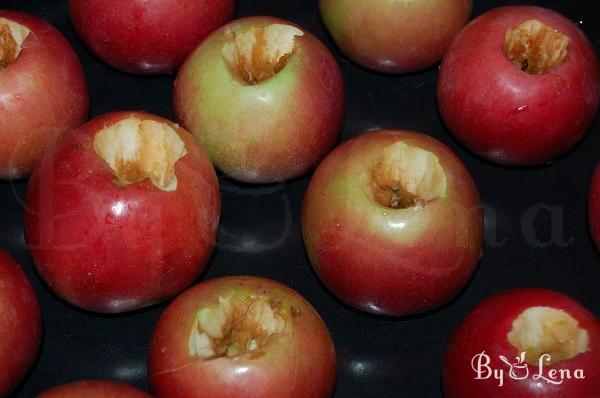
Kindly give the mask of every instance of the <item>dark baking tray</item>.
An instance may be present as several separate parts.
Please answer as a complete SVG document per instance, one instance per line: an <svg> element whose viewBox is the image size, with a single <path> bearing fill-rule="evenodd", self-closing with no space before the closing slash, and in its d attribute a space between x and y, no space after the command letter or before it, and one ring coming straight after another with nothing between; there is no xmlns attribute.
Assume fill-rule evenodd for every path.
<svg viewBox="0 0 600 398"><path fill-rule="evenodd" d="M238 0L237 17L264 14L285 18L301 25L320 37L332 50L342 67L347 89L347 113L341 141L374 128L400 128L417 130L433 136L455 150L471 172L484 201L486 239L483 256L473 280L465 291L449 305L428 314L406 318L381 318L357 312L342 304L326 291L313 273L304 251L300 230L300 203L310 175L284 184L251 186L240 184L220 175L223 205L217 251L203 279L236 274L258 275L279 280L295 288L313 304L324 318L334 338L339 360L339 375L335 397L440 397L441 358L448 338L466 313L489 295L508 288L534 286L550 288L569 294L600 316L600 258L590 239L586 214L588 186L595 164L600 158L600 125L597 121L588 135L577 148L550 166L532 169L510 169L487 163L469 153L450 137L438 114L435 97L437 67L420 73L401 76L386 76L364 70L341 56L326 33L318 14L316 0ZM22 264L38 294L42 308L45 326L43 345L38 361L15 397L32 397L48 387L80 379L97 378L119 380L147 390L146 353L151 332L166 304L120 316L104 316L76 310L50 293L34 272L24 243L22 223L27 180L0 183L0 246L6 249ZM0 7L28 12L46 19L59 29L74 46L82 61L91 91L91 117L113 110L142 109L173 119L171 96L173 77L138 77L118 72L93 58L77 39L67 16L66 1L40 0L2 0ZM600 46L600 3L595 0L579 1L554 0L527 2L553 9L576 21L589 37L597 51ZM475 1L474 16L498 6L522 3L517 1Z"/></svg>

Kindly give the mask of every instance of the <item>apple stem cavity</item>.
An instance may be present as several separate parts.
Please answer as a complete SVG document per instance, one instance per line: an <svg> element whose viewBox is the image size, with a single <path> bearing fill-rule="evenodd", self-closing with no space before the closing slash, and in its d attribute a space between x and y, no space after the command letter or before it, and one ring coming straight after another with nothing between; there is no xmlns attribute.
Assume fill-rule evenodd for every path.
<svg viewBox="0 0 600 398"><path fill-rule="evenodd" d="M252 358L262 355L260 349L268 343L273 335L284 332L286 310L281 303L274 303L263 297L255 296L246 296L242 297L233 295L225 298L219 296L219 304L214 307L208 307L199 309L188 342L190 356L197 357L207 360L223 357L231 358L250 353Z"/></svg>
<svg viewBox="0 0 600 398"><path fill-rule="evenodd" d="M505 56L516 66L523 71L535 75L541 75L547 73L552 69L561 65L567 60L568 54L567 47L569 42L569 38L547 25L536 19L526 21L514 28L510 29L506 33L503 48Z"/></svg>
<svg viewBox="0 0 600 398"><path fill-rule="evenodd" d="M528 308L513 321L512 329L507 336L508 340L518 353L526 352L526 363L537 366L542 355L549 355L549 360L545 361L544 365L549 365L568 360L589 351L589 336L587 331L579 327L577 321L569 313L553 308L540 306Z"/></svg>
<svg viewBox="0 0 600 398"><path fill-rule="evenodd" d="M31 31L26 27L17 23L4 18L0 18L0 68L5 68L17 59L22 49L23 43Z"/></svg>
<svg viewBox="0 0 600 398"><path fill-rule="evenodd" d="M246 84L251 85L257 84L272 77L284 68L296 49L295 37L304 35L303 31L291 25L281 24L273 24L263 27L250 29L240 34L236 33L229 26L225 31L225 35L228 41L223 48L223 56L233 75Z"/></svg>
<svg viewBox="0 0 600 398"><path fill-rule="evenodd" d="M402 209L416 206L423 207L429 202L446 195L447 180L446 175L436 155L426 150L408 145L404 142L400 141L385 148L379 156L371 173L372 190L375 201L386 207L396 209Z"/></svg>
<svg viewBox="0 0 600 398"><path fill-rule="evenodd" d="M97 155L107 163L118 180L118 185L123 186L139 182L149 178L156 187L163 191L175 191L177 187L177 179L175 173L175 165L177 161L187 154L185 144L173 128L164 123L148 120L140 120L132 117L122 120L115 124L105 128L94 135L93 146Z"/></svg>

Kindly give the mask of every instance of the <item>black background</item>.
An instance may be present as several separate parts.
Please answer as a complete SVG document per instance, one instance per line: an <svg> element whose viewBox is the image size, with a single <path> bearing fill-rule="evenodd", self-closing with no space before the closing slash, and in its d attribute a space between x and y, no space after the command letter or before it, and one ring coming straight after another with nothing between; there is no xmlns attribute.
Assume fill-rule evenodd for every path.
<svg viewBox="0 0 600 398"><path fill-rule="evenodd" d="M241 185L220 175L223 200L223 209L217 251L204 278L238 274L258 275L279 280L293 287L311 302L322 315L334 338L339 359L339 376L335 397L440 397L440 362L447 339L467 312L486 297L507 288L533 286L550 288L569 294L600 316L600 259L591 241L587 225L586 204L589 183L595 164L600 158L600 124L596 122L590 133L577 148L550 166L525 170L505 168L487 163L467 152L450 136L439 117L435 99L436 68L405 76L384 76L364 70L341 56L326 33L318 14L316 0L239 0L236 16L275 15L298 23L321 38L332 50L341 64L347 89L347 112L341 141L374 128L400 128L417 130L435 137L455 150L469 169L480 191L486 210L486 239L483 258L471 284L455 301L441 309L425 315L400 319L373 317L350 309L331 296L318 281L309 264L301 241L299 209L310 176L283 184L256 186ZM6 249L22 264L39 296L44 318L45 329L43 346L38 361L15 397L32 397L51 386L80 379L98 378L118 380L147 389L146 353L152 328L167 304L125 315L105 316L79 311L66 304L50 293L34 272L24 244L22 217L27 181L0 182L0 246ZM124 74L112 69L93 58L77 39L68 20L65 1L39 0L4 0L0 7L25 11L47 19L66 36L81 58L91 91L91 117L114 110L143 109L172 119L171 98L172 76L147 78ZM529 2L556 10L579 24L598 51L600 47L600 4L596 0L580 1L557 0ZM476 1L474 17L494 7L520 3L516 1Z"/></svg>

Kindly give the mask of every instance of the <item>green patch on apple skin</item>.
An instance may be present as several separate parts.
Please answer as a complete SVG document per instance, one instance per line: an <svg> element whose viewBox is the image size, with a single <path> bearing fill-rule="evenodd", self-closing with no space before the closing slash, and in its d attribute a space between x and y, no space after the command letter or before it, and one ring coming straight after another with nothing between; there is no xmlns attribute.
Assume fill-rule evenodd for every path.
<svg viewBox="0 0 600 398"><path fill-rule="evenodd" d="M428 229L428 225L432 221L431 212L428 208L422 209L411 208L401 209L393 209L385 207L374 200L370 185L370 177L367 171L360 171L350 167L347 171L327 183L320 192L327 197L326 202L336 210L322 208L320 222L325 225L336 225L336 219L348 219L348 224L360 229L356 233L371 235L386 236L389 241L400 244L406 244L418 241ZM312 198L316 201L324 198Z"/></svg>
<svg viewBox="0 0 600 398"><path fill-rule="evenodd" d="M456 236L458 246L464 244L464 225L469 216L469 210L465 208L461 194L456 191L454 164L445 159L443 152L436 150L436 146L427 140L421 142L410 135L400 138L406 143L433 153L439 158L447 179L445 186L436 199L407 208L390 208L379 203L375 199L372 186L372 169L377 162L382 150L398 141L397 137L387 132L381 133L366 133L365 138L343 144L333 152L321 163L314 176L305 199L305 209L310 208L309 213L314 220L305 218L306 224L311 224L305 231L318 231L326 227L335 228L339 223L347 236L366 235L385 236L389 242L406 246L424 241L440 234ZM369 134L376 135L377 138L366 139Z"/></svg>
<svg viewBox="0 0 600 398"><path fill-rule="evenodd" d="M349 11L350 11L348 7L336 7L332 1L325 0L321 0L319 5L320 9L320 14L331 35L335 38L341 37L343 35L343 31L342 26L344 26L344 22L347 18Z"/></svg>

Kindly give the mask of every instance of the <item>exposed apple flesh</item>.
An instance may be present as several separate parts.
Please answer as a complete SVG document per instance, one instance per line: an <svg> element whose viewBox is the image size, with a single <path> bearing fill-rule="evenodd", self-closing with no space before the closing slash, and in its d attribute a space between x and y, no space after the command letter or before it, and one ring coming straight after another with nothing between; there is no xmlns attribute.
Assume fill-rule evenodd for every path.
<svg viewBox="0 0 600 398"><path fill-rule="evenodd" d="M383 151L372 172L373 176L373 181L372 185L374 197L377 202L387 207L394 208L405 208L418 204L422 205L445 194L447 181L444 171L440 165L439 160L435 154L419 148L411 146L401 141L386 147Z"/></svg>
<svg viewBox="0 0 600 398"><path fill-rule="evenodd" d="M177 179L175 173L175 163L186 154L185 144L174 130L170 126L150 120L141 120L134 118L129 118L121 121L96 133L93 140L93 145L96 152L111 168L122 185L132 184L149 178L156 187L164 191L172 191L177 189Z"/></svg>
<svg viewBox="0 0 600 398"><path fill-rule="evenodd" d="M241 298L233 296L224 298L219 297L219 305L212 308L208 307L200 309L197 314L197 324L193 327L190 337L190 355L200 357L204 359L213 359L217 357L226 356L230 358L256 351L264 347L272 336L283 331L285 311L280 304L273 306L268 302L268 298L260 297L253 297Z"/></svg>
<svg viewBox="0 0 600 398"><path fill-rule="evenodd" d="M551 364L570 359L588 351L589 347L589 336L587 331L579 327L577 320L567 313L553 308L539 306L528 308L514 320L513 327L507 336L508 341L514 346L518 353L526 352L526 360L529 364L537 366L542 356L546 354L551 356L547 364Z"/></svg>
<svg viewBox="0 0 600 398"><path fill-rule="evenodd" d="M295 37L305 35L302 31L294 26L283 24L272 24L265 27L252 28L238 35L228 27L225 31L225 35L230 39L223 47L223 56L232 72L248 84L254 84L259 83L273 76L286 66L287 61L293 54L296 48L295 43Z"/></svg>
<svg viewBox="0 0 600 398"><path fill-rule="evenodd" d="M8 19L4 18L0 18L0 68L6 67L17 59L22 49L22 45L30 33L30 30L26 27Z"/></svg>
<svg viewBox="0 0 600 398"><path fill-rule="evenodd" d="M562 65L566 60L568 56L567 46L569 42L569 38L540 21L535 19L527 21L512 29L507 30L503 49L506 56L520 69L531 74L542 74L546 73L551 69Z"/></svg>

